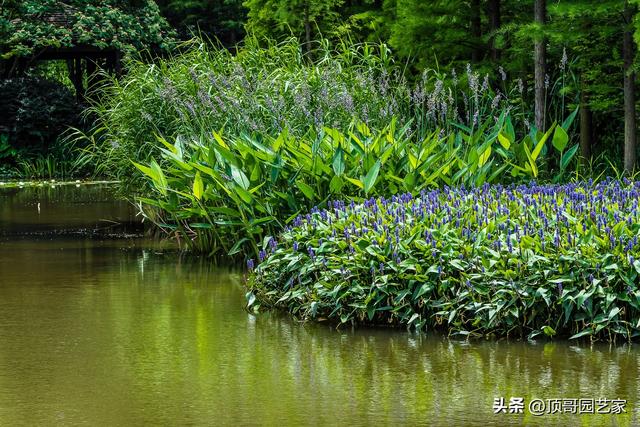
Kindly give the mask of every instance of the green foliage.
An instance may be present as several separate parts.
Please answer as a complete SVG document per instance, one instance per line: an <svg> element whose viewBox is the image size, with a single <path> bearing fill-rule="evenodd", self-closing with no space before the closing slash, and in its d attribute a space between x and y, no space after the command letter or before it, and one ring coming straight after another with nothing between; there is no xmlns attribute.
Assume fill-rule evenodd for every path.
<svg viewBox="0 0 640 427"><path fill-rule="evenodd" d="M88 45L103 49L114 48L126 52L134 52L155 46L166 49L171 40L171 31L166 22L160 15L157 5L151 0L137 0L133 1L115 0L92 2L77 0L62 2L55 0L26 0L18 2L8 2L0 8L0 52L3 59L30 55L41 49L49 47L59 48L80 45ZM65 22L58 19L48 19L57 14L62 14Z"/></svg>
<svg viewBox="0 0 640 427"><path fill-rule="evenodd" d="M9 144L9 138L7 134L0 134L0 162L4 163L8 161L11 162L19 152Z"/></svg>
<svg viewBox="0 0 640 427"><path fill-rule="evenodd" d="M440 62L449 63L453 60L459 60L468 61L471 56L471 50L482 41L472 39L469 30L471 10L466 1L456 1L442 0L425 2L420 0L395 0L395 19L391 25L391 34L390 43L398 52L401 56L408 57L414 56L423 67L432 64L436 54Z"/></svg>
<svg viewBox="0 0 640 427"><path fill-rule="evenodd" d="M450 75L453 67L460 69L472 61L476 70L487 72L492 83L498 82L505 73L512 79L522 78L522 103L533 106L533 45L536 40L546 39L546 125L565 116L581 104L593 133L584 125L583 138L596 156L603 152L613 161L621 157L620 141L624 132L622 83L623 79L622 52L623 32L633 26L638 40L637 0L631 0L632 22L625 22L624 14L625 2L621 0L566 0L547 3L547 20L543 26L533 21L534 0L472 0L436 1L396 0L370 1L364 0L327 5L334 24L321 26L323 34L331 39L338 37L385 42L394 49L396 57L406 62L409 79L418 78L424 69L434 69ZM265 1L248 2L249 15L263 13L268 21L259 26L261 36L279 38L284 34L266 12ZM289 20L301 19L300 11L289 11ZM301 35L299 26L294 34Z"/></svg>
<svg viewBox="0 0 640 427"><path fill-rule="evenodd" d="M181 0L158 0L157 3L162 14L177 31L182 38L189 38L195 33L202 33L207 36L219 40L226 46L232 46L241 41L244 34L244 25L246 21L246 10L243 6L243 0L191 0L187 1Z"/></svg>
<svg viewBox="0 0 640 427"><path fill-rule="evenodd" d="M96 159L84 150L85 140L71 138L65 135L69 126L78 126L82 124L80 107L70 89L59 82L36 76L0 80L0 109L5 113L0 116L0 163L4 164L0 172L4 176L17 176L23 179L52 178L72 178L88 176L93 173L92 163Z"/></svg>
<svg viewBox="0 0 640 427"><path fill-rule="evenodd" d="M346 128L355 116L366 118L371 125L381 128L385 126L404 95L385 81L393 78L386 70L393 70L388 50L385 46L344 45L335 50L328 47L316 50L319 65L306 63L300 43L295 39L260 47L255 39L247 39L243 48L235 55L224 49L210 47L196 40L189 44L186 52L167 59L160 59L152 66L135 60L128 64L129 72L122 80L113 79L100 95L100 100L92 110L98 121L95 138L98 142L96 155L107 172L123 178L131 174L130 160L145 161L153 150L153 135L157 133L169 138L180 136L199 137L215 129L225 129L226 134L235 136L256 132L275 136L286 127L295 135L304 134L312 123L318 129L325 125Z"/></svg>
<svg viewBox="0 0 640 427"><path fill-rule="evenodd" d="M45 152L51 144L55 142L68 126L79 126L81 110L74 95L69 89L58 82L37 77L20 77L0 80L0 111L4 112L0 116L0 130L7 138L6 142L19 152Z"/></svg>
<svg viewBox="0 0 640 427"><path fill-rule="evenodd" d="M639 211L637 205L640 183L606 181L599 184L583 183L565 185L485 186L471 190L446 188L422 193L417 198L407 194L389 199L368 199L361 206L335 201L326 209L316 209L276 237L266 238L259 255L262 261L249 277L247 298L251 309L276 308L286 310L303 319L328 319L337 323L401 325L418 329L437 329L463 335L501 335L533 338L543 334L551 336L631 339L640 335L640 292L637 285L640 276Z"/></svg>
<svg viewBox="0 0 640 427"><path fill-rule="evenodd" d="M578 71L578 79L574 82L566 82L565 91L574 93L583 92L592 110L605 113L621 107L622 63L622 36L625 26L623 19L624 1L614 0L598 1L586 0L573 1L569 0L550 5L549 12L551 19L546 33L554 48L552 52L556 57L566 55L574 59L572 68Z"/></svg>
<svg viewBox="0 0 640 427"><path fill-rule="evenodd" d="M384 129L394 116L402 126L409 126L408 133L424 138L439 128L448 133L459 123L474 132L481 123L488 123L507 109L514 122L518 138L530 132L526 125L531 110L524 100L519 83L502 80L494 90L487 74L483 77L469 67L459 77L426 70L414 84L408 82L385 44L355 44L345 40L333 45L324 39L313 52L314 62L305 60L301 43L292 37L283 43L263 44L250 37L234 56L224 49L211 48L195 39L184 52L151 65L135 61L129 62L127 76L118 80L114 79L100 93L99 101L92 110L99 124L91 136L96 143L96 155L106 174L126 181L131 175L131 160L144 163L154 151L154 133L169 139L178 137L199 138L214 129L223 129L226 136L237 137L245 134L276 135L286 128L294 137L305 134L311 125L317 133L324 127L346 130L356 117L373 129Z"/></svg>
<svg viewBox="0 0 640 427"><path fill-rule="evenodd" d="M13 174L23 179L72 179L88 177L92 177L95 167L92 163L93 158L82 149L75 147L68 143L59 142L46 153L41 153L36 155L22 156L17 159L16 165L13 169Z"/></svg>
<svg viewBox="0 0 640 427"><path fill-rule="evenodd" d="M321 39L323 34L329 34L339 18L337 8L343 4L344 0L247 0L243 3L248 10L248 20L246 25L247 31L261 38L275 38L280 39L293 35L307 44L314 40Z"/></svg>
<svg viewBox="0 0 640 427"><path fill-rule="evenodd" d="M267 234L274 234L284 226L280 218L291 218L317 204L325 203L329 198L344 197L360 200L368 196L406 192L416 194L425 189L440 186L477 186L489 182L505 182L508 176L517 181L539 178L543 162L543 152L553 136L553 144L560 153L565 151L567 141L564 128L552 128L544 135L529 135L517 141L509 116L503 116L496 122L492 119L474 131L462 129L447 136L441 136L438 130L423 138L407 137L407 127L397 129L395 119L381 131L373 131L361 122L351 125L346 132L327 127L296 137L285 130L276 137L262 135L237 137L226 141L217 133L191 138L177 138L174 144L158 137L163 161L147 164L133 163L147 178L153 189L152 193L138 199L142 213L170 234L179 237L193 249L213 253L231 254L257 252L257 245Z"/></svg>
<svg viewBox="0 0 640 427"><path fill-rule="evenodd" d="M72 92L75 93L75 88L69 76L69 72L67 62L63 60L49 60L35 63L32 67L27 70L26 76L44 79L50 81L54 81L58 82L67 88Z"/></svg>

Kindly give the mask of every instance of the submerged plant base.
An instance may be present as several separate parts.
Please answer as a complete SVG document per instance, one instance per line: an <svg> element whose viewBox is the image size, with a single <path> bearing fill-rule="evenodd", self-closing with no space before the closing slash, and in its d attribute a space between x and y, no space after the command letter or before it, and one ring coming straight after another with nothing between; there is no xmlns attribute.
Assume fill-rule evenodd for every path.
<svg viewBox="0 0 640 427"><path fill-rule="evenodd" d="M257 267L253 260L249 260L248 305L251 309L272 308L283 309L303 319L327 319L337 323L386 324L426 330L437 329L464 335L474 334L533 338L539 335L629 340L640 335L639 247L640 223L640 182L608 180L597 184L591 182L557 185L485 186L468 190L464 188L424 191L415 199L410 194L364 201L361 205L332 202L327 209L314 208L310 214L300 217L277 238L266 239Z"/></svg>

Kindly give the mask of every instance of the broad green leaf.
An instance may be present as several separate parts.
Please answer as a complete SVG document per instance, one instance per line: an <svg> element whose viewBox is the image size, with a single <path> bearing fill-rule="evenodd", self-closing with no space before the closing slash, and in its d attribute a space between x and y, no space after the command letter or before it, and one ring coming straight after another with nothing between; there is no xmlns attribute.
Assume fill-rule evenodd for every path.
<svg viewBox="0 0 640 427"><path fill-rule="evenodd" d="M573 122L578 112L580 107L578 106L565 120L562 124L561 126L564 130L568 132L569 128Z"/></svg>
<svg viewBox="0 0 640 427"><path fill-rule="evenodd" d="M173 145L166 141L166 139L159 135L156 135L156 139L160 142L172 153L177 155L178 153L177 147Z"/></svg>
<svg viewBox="0 0 640 427"><path fill-rule="evenodd" d="M348 177L345 177L345 179L355 185L361 189L364 189L364 184L360 180Z"/></svg>
<svg viewBox="0 0 640 427"><path fill-rule="evenodd" d="M197 171L194 179L193 186L193 193L197 200L201 200L204 191L204 187L202 179L199 171Z"/></svg>
<svg viewBox="0 0 640 427"><path fill-rule="evenodd" d="M132 162L135 167L137 168L153 180L157 179L156 178L154 171L150 168L141 164L134 162Z"/></svg>
<svg viewBox="0 0 640 427"><path fill-rule="evenodd" d="M542 327L542 332L543 330L544 334L550 337L556 335L556 331L551 327L547 325L546 325Z"/></svg>
<svg viewBox="0 0 640 427"><path fill-rule="evenodd" d="M594 333L593 329L586 329L576 334L572 335L569 339L576 339L584 336L591 335Z"/></svg>
<svg viewBox="0 0 640 427"><path fill-rule="evenodd" d="M329 186L329 188L332 193L340 193L342 188L344 184L342 180L339 176L334 176L331 180Z"/></svg>
<svg viewBox="0 0 640 427"><path fill-rule="evenodd" d="M253 197L250 192L249 192L241 187L236 185L234 188L235 191L241 199L245 202L249 204L253 202Z"/></svg>
<svg viewBox="0 0 640 427"><path fill-rule="evenodd" d="M287 137L287 132L286 127L278 136L273 143L272 150L277 153L284 144Z"/></svg>
<svg viewBox="0 0 640 427"><path fill-rule="evenodd" d="M420 314L418 313L414 313L410 318L407 323L409 325L413 324L415 320L419 319L420 318Z"/></svg>
<svg viewBox="0 0 640 427"><path fill-rule="evenodd" d="M580 145L576 144L564 153L562 154L561 159L560 165L562 170L565 170L575 155Z"/></svg>
<svg viewBox="0 0 640 427"><path fill-rule="evenodd" d="M305 183L301 181L296 181L297 186L301 191L309 200L313 201L315 193L312 187Z"/></svg>
<svg viewBox="0 0 640 427"><path fill-rule="evenodd" d="M276 218L272 216L267 216L269 217L257 218L256 218L250 221L250 225L255 226L270 222L276 220Z"/></svg>
<svg viewBox="0 0 640 427"><path fill-rule="evenodd" d="M498 140L500 144L503 148L507 150L510 148L511 144L511 142L509 138L501 131L498 135Z"/></svg>
<svg viewBox="0 0 640 427"><path fill-rule="evenodd" d="M238 167L239 163L239 158L227 148L222 146L213 144L213 148L218 157L218 161L221 163L224 163L223 159L235 167Z"/></svg>
<svg viewBox="0 0 640 427"><path fill-rule="evenodd" d="M535 159L533 159L531 154L529 151L528 147L525 145L523 145L524 150L529 163L527 164L528 168L527 169L531 171L534 177L537 177L538 171Z"/></svg>
<svg viewBox="0 0 640 427"><path fill-rule="evenodd" d="M410 151L408 154L408 160L412 170L416 168L418 163L418 160L415 155L413 155Z"/></svg>
<svg viewBox="0 0 640 427"><path fill-rule="evenodd" d="M532 152L531 153L531 158L535 161L536 161L544 146L546 142L554 128L554 126L553 125L550 129L541 136Z"/></svg>
<svg viewBox="0 0 640 427"><path fill-rule="evenodd" d="M218 143L221 146L226 149L229 149L229 147L224 141L220 134L215 131L212 131L214 138Z"/></svg>
<svg viewBox="0 0 640 427"><path fill-rule="evenodd" d="M219 213L225 215L239 218L243 216L241 214L238 210L227 207L212 207L208 209L212 212Z"/></svg>
<svg viewBox="0 0 640 427"><path fill-rule="evenodd" d="M245 190L249 190L248 189L250 185L250 181L242 170L234 166L231 166L231 172L233 180L241 187Z"/></svg>
<svg viewBox="0 0 640 427"><path fill-rule="evenodd" d="M228 254L230 256L239 253L242 249L242 247L245 242L249 242L251 240L248 238L244 237L236 242L229 251Z"/></svg>
<svg viewBox="0 0 640 427"><path fill-rule="evenodd" d="M487 162L491 154L492 150L491 145L488 145L486 149L484 151L479 157L478 162L478 166L481 167Z"/></svg>
<svg viewBox="0 0 640 427"><path fill-rule="evenodd" d="M381 164L380 160L377 160L371 168L367 174L364 179L364 188L365 194L368 194L374 186L377 179L380 170Z"/></svg>
<svg viewBox="0 0 640 427"><path fill-rule="evenodd" d="M159 165L155 160L152 160L151 165L151 169L155 177L154 179L154 183L158 189L163 195L167 196L167 181L163 171L162 170Z"/></svg>
<svg viewBox="0 0 640 427"><path fill-rule="evenodd" d="M335 175L339 177L340 176L344 173L345 168L344 155L344 150L340 147L338 147L334 155L332 164Z"/></svg>
<svg viewBox="0 0 640 427"><path fill-rule="evenodd" d="M618 307L613 307L610 312L608 316L609 321L610 320L614 318L614 317L618 315L618 313L622 310Z"/></svg>
<svg viewBox="0 0 640 427"><path fill-rule="evenodd" d="M552 144L559 152L563 152L567 145L569 140L568 134L563 127L557 126L555 129Z"/></svg>

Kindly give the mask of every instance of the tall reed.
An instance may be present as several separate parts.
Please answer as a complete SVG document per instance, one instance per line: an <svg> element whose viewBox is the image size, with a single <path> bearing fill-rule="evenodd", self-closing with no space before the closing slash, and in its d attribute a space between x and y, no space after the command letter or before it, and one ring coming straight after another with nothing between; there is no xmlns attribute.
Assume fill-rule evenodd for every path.
<svg viewBox="0 0 640 427"><path fill-rule="evenodd" d="M408 126L409 133L423 138L437 129L446 134L459 124L472 130L500 111L516 108L522 97L510 100L508 94L517 90L517 83L508 90L504 81L498 91L493 89L488 76L481 76L469 67L460 76L427 70L416 80L410 81L386 45L355 44L344 41L334 45L322 40L318 43L311 63L304 54L302 47L295 38L279 43L248 37L237 55L195 39L184 45L179 53L151 64L133 60L127 64L128 74L120 80L114 78L101 90L91 111L97 119L97 125L90 137L95 144L95 153L104 173L125 179L131 176L131 160L146 161L154 151L155 136L198 138L223 128L226 135L258 134L275 136L285 129L293 136L305 134L311 125L318 132L324 127L346 130L355 117L373 129L383 129L394 116L399 124Z"/></svg>

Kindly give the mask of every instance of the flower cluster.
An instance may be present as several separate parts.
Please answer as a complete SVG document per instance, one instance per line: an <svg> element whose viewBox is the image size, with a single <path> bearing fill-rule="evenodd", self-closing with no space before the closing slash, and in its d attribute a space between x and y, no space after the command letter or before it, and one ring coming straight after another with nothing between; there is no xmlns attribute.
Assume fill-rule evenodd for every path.
<svg viewBox="0 0 640 427"><path fill-rule="evenodd" d="M606 180L600 183L586 182L557 185L502 185L423 191L417 198L409 194L366 200L360 204L332 201L324 208L314 208L310 214L296 218L281 236L279 244L271 247L249 281L251 290L264 305L286 308L305 317L329 317L337 320L376 323L385 322L425 327L447 324L451 330L507 333L512 330L534 336L539 333L598 334L606 326L615 333L631 338L640 317L639 293L636 285L640 268L638 238L640 231L640 182ZM298 283L296 300L282 297L293 292L293 283Z"/></svg>

